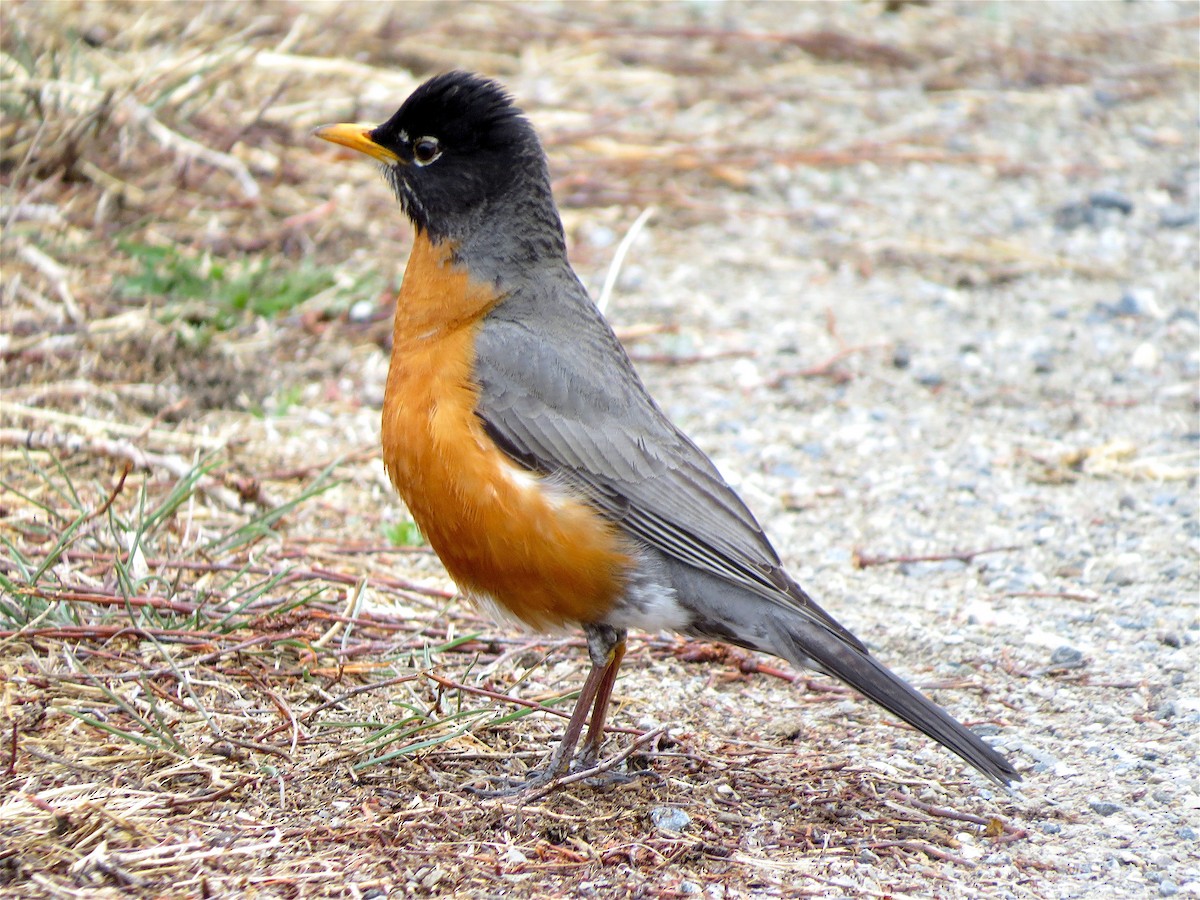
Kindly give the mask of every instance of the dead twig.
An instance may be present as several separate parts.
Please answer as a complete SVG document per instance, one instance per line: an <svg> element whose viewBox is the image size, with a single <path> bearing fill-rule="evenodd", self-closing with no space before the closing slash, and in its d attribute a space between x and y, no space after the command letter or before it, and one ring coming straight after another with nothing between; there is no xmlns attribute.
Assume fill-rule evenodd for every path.
<svg viewBox="0 0 1200 900"><path fill-rule="evenodd" d="M874 342L843 348L822 362L811 366L800 369L788 370L778 374L767 382L768 388L779 389L789 380L796 378L813 378L830 377L838 381L848 380L850 376L837 371L837 364L854 355L876 349L885 349L890 345L885 342Z"/></svg>
<svg viewBox="0 0 1200 900"><path fill-rule="evenodd" d="M958 561L969 563L975 558L981 555L1022 550L1022 546L1012 545L1011 546L995 547L972 551L959 551L943 554L888 556L873 556L865 554L860 548L855 548L852 557L855 568L862 569L874 566L893 564L903 564L923 562Z"/></svg>

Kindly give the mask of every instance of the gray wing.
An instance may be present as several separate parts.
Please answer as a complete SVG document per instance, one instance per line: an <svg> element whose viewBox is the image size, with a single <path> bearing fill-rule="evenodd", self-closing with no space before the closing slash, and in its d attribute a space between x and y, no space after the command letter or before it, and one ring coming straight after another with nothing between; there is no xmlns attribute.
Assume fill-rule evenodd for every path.
<svg viewBox="0 0 1200 900"><path fill-rule="evenodd" d="M476 377L481 388L478 413L490 435L509 456L531 470L553 475L578 491L628 534L679 561L715 575L809 618L862 651L863 645L805 594L783 569L779 557L750 511L723 479L709 458L670 422L646 392L615 335L573 277L558 289L572 296L536 298L511 295L486 317L477 339Z"/></svg>

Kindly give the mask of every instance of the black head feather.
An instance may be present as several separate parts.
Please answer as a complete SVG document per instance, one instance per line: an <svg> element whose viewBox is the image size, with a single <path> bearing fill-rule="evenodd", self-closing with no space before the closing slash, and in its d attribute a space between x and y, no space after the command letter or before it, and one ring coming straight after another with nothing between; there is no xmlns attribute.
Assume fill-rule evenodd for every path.
<svg viewBox="0 0 1200 900"><path fill-rule="evenodd" d="M514 204L527 208L552 204L544 154L533 128L501 84L469 73L454 71L430 79L417 88L390 119L370 132L370 139L397 155L399 162L384 166L384 173L413 224L436 240L444 238L464 239L483 225L498 209Z"/></svg>

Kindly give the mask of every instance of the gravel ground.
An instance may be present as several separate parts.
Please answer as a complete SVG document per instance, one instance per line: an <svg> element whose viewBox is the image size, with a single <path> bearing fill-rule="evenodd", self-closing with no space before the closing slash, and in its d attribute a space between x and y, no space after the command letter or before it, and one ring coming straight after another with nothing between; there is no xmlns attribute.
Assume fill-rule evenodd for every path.
<svg viewBox="0 0 1200 900"><path fill-rule="evenodd" d="M986 883L994 896L1105 897L1200 895L1200 806L1198 660L1197 375L1197 148L1195 20L1177 45L1135 48L1148 25L1194 14L1195 6L979 4L960 7L959 36L982 41L992 29L1063 34L1114 29L1109 83L930 94L909 84L860 86L841 78L805 79L787 113L738 120L738 144L795 147L818 133L822 147L890 140L949 154L977 154L979 165L944 165L926 158L887 167L869 162L833 171L794 166L768 166L749 175L748 190L719 197L726 216L686 228L652 225L634 247L610 315L616 322L669 321L681 328L659 349L679 353L732 351L746 355L683 368L641 367L651 390L748 498L796 574L886 661L954 678L963 656L991 658L1017 680L1005 690L1014 702L999 742L1027 767L1015 802L1032 833L1020 856L1067 866L1032 879L1004 853L981 853L985 874L954 887L930 881L924 890L939 896L971 896ZM1174 89L1152 99L1120 101L1122 79L1145 66L1179 64L1186 70ZM851 555L912 556L989 550L977 557L854 569ZM907 43L923 24L919 15L872 22L871 36ZM853 348L834 368L843 379L787 377ZM804 11L853 32L861 10Z"/></svg>

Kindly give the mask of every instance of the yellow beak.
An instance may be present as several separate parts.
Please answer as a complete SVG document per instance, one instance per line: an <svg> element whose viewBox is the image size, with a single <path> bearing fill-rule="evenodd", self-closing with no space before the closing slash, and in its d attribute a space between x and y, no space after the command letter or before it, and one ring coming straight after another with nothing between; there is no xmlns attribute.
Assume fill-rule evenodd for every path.
<svg viewBox="0 0 1200 900"><path fill-rule="evenodd" d="M402 161L395 153L372 140L370 134L374 126L357 124L331 124L314 129L313 135L324 140L356 150L385 163L395 164Z"/></svg>

